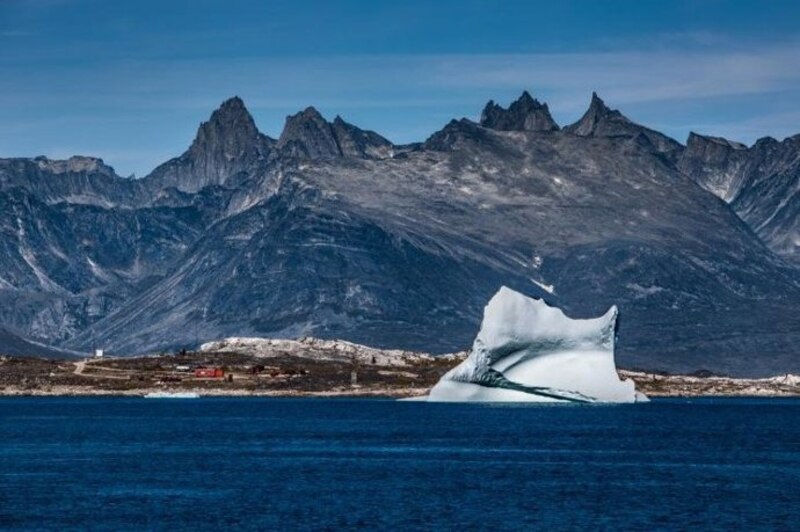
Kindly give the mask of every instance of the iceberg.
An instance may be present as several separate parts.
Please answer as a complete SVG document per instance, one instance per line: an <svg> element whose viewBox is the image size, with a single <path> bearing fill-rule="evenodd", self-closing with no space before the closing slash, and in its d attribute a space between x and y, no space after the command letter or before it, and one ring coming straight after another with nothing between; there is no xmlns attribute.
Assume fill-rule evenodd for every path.
<svg viewBox="0 0 800 532"><path fill-rule="evenodd" d="M620 380L615 366L614 351L618 310L614 305L602 317L591 319L571 319L560 310L539 299L527 297L503 286L485 306L483 321L470 353L464 361L444 375L427 396L427 401L446 402L561 402L584 403L629 403L647 401L646 396L636 391L632 379Z"/></svg>

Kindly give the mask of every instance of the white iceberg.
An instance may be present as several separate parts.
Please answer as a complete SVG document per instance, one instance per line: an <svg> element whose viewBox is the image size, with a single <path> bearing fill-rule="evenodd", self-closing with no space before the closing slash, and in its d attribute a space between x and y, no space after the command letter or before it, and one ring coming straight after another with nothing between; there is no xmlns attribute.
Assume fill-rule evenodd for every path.
<svg viewBox="0 0 800 532"><path fill-rule="evenodd" d="M482 325L468 358L444 375L431 391L426 400L444 402L535 402L630 403L647 400L646 396L636 391L633 380L620 381L615 366L614 355L617 309L614 305L601 317L593 319L571 319L560 310L539 299L530 298L503 286L485 307Z"/></svg>

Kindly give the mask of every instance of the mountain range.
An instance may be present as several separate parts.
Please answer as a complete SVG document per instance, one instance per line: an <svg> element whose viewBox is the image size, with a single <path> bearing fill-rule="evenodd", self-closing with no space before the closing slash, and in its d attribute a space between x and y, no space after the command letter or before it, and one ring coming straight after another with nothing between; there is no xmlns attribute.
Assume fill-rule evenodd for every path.
<svg viewBox="0 0 800 532"><path fill-rule="evenodd" d="M562 307L573 317L600 315L614 303L621 308L617 362L624 367L679 372L705 369L740 376L763 376L800 370L800 135L780 141L765 137L752 146L692 133L684 145L609 108L596 94L579 122L560 128L545 105L526 92L506 108L490 100L478 120L453 120L423 142L399 145L337 117L329 122L312 106L288 118L278 140L261 134L241 98L228 99L202 125L188 150L140 179L120 177L99 158L76 156L60 162L43 157L0 159L0 350L15 354L86 351L97 346L122 355L167 350L228 336L319 337L340 338L373 346L442 352L466 349L476 333L484 304L503 285Z"/></svg>

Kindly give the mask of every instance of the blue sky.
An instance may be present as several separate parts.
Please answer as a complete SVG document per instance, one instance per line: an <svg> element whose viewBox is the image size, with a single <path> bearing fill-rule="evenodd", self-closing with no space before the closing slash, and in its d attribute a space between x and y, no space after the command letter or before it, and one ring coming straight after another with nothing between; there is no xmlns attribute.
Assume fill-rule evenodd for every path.
<svg viewBox="0 0 800 532"><path fill-rule="evenodd" d="M286 115L312 104L330 119L337 114L362 127L375 130L396 142L422 140L454 117L476 118L489 98L506 105L524 89L549 104L558 123L567 124L581 117L593 90L631 118L684 141L689 131L720 135L749 143L762 136L784 137L800 132L800 1L741 2L714 0L557 1L553 2L468 0L382 2L345 0L336 1L150 0L123 2L104 0L0 0L0 157L45 155L59 159L76 153L102 157L122 174L145 175L157 164L186 150L198 126L226 97L241 95L263 133L278 137Z"/></svg>

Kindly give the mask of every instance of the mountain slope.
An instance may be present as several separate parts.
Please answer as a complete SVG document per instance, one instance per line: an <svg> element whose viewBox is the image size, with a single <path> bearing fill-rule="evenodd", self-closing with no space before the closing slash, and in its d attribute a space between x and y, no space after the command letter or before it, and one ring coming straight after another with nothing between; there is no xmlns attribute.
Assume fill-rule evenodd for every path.
<svg viewBox="0 0 800 532"><path fill-rule="evenodd" d="M225 336L249 335L338 337L376 346L442 351L464 349L473 338L485 303L501 284L550 301L577 317L596 315L616 303L621 309L619 362L622 366L679 371L709 369L748 376L799 370L800 273L770 251L728 205L688 178L692 150L607 108L596 95L581 121L560 131L545 107L526 93L506 109L489 102L479 124L466 119L452 121L421 144L400 147L338 119L330 123L312 107L289 118L277 142L260 135L241 101L229 100L200 129L191 149L142 180L129 182L115 176L67 180L75 190L55 192L36 182L35 162L14 162L0 189L10 203L0 243L8 250L7 264L16 274L0 281L7 312L0 314L0 325L76 350L99 343L111 352L128 353L173 348ZM724 154L691 167L713 171L735 160ZM71 203L84 187L92 205Z"/></svg>
<svg viewBox="0 0 800 532"><path fill-rule="evenodd" d="M0 329L0 356L33 356L53 358L68 358L78 356L78 354L29 341L4 329Z"/></svg>
<svg viewBox="0 0 800 532"><path fill-rule="evenodd" d="M45 343L59 343L85 329L93 322L121 304L138 286L166 273L172 263L200 233L206 223L199 209L192 207L176 207L109 208L88 204L63 202L48 204L18 188L0 191L0 245L3 267L0 271L0 323L17 333Z"/></svg>
<svg viewBox="0 0 800 532"><path fill-rule="evenodd" d="M751 148L723 139L692 134L689 138L686 150L679 162L679 168L705 188L726 201L772 250L791 261L800 262L800 136L790 137L781 142L771 138L760 139Z"/></svg>
<svg viewBox="0 0 800 532"><path fill-rule="evenodd" d="M597 314L616 302L622 309L620 356L622 365L689 371L704 366L744 373L753 368L741 349L753 349L738 328L770 358L783 360L797 336L776 326L800 299L796 274L771 255L729 208L652 153L652 147L631 143L628 137L583 137L566 133L504 132L463 121L452 123L417 150L389 160L325 158L282 166L283 181L278 190L250 209L213 227L187 255L184 267L99 324L99 334L109 342L137 330L121 347L155 346L170 330L175 341L191 342L195 322L208 338L235 334L340 336L377 345L446 351L469 345L487 298L503 283L556 302L578 316ZM665 346L652 338L671 338Z"/></svg>

